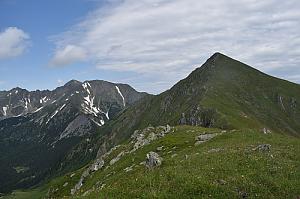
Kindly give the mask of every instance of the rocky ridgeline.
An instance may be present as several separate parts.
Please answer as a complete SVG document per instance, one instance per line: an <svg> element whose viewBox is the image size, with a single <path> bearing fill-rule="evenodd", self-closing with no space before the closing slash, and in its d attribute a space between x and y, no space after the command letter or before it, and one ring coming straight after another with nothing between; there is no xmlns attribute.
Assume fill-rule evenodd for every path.
<svg viewBox="0 0 300 199"><path fill-rule="evenodd" d="M106 153L95 160L94 163L89 166L82 174L80 179L73 189L71 189L71 194L74 195L83 185L85 180L90 174L99 170L106 166L108 167L113 165L121 159L124 155L132 153L144 146L149 145L153 141L162 138L168 134L174 132L174 127L167 125L166 126L150 127L152 126L146 128L142 130L137 130L132 134L131 139L130 146L129 150L122 151L115 157L105 164L105 160L110 156L112 152L118 149L121 145L116 146L111 149ZM154 152L150 152L147 156L146 163L145 165L149 168L155 167L160 165L162 161L162 158L158 156L158 154ZM133 169L130 167L125 169L125 173Z"/></svg>

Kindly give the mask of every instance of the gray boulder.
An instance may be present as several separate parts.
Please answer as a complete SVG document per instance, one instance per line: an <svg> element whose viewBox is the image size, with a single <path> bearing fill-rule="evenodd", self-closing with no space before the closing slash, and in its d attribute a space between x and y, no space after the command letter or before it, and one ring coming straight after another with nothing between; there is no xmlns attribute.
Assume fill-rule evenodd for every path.
<svg viewBox="0 0 300 199"><path fill-rule="evenodd" d="M161 165L162 164L162 160L163 160L157 153L150 151L152 152L149 152L146 156L146 164L145 162L146 167L150 169Z"/></svg>
<svg viewBox="0 0 300 199"><path fill-rule="evenodd" d="M259 145L252 150L264 152L269 152L271 149L271 145L269 144L261 144Z"/></svg>

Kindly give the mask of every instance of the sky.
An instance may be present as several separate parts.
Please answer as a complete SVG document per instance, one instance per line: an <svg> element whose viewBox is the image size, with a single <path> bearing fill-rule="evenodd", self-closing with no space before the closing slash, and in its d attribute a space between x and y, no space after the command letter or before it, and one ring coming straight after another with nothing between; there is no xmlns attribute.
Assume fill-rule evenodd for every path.
<svg viewBox="0 0 300 199"><path fill-rule="evenodd" d="M145 91L150 93L157 94L169 88L196 68L201 66L214 52L220 52L243 62L271 75L294 82L300 83L300 0L213 0L79 0L0 0L0 90L8 90L17 86L31 90L53 89L73 79L82 81L96 79L129 84L139 91Z"/></svg>

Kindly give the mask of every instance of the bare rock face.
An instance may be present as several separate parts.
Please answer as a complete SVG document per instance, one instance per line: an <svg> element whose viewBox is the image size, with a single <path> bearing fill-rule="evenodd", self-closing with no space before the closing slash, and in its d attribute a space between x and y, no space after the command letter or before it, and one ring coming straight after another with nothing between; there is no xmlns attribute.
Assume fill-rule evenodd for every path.
<svg viewBox="0 0 300 199"><path fill-rule="evenodd" d="M146 162L145 164L147 168L151 169L155 167L157 167L161 165L163 160L157 153L150 151L152 152L149 152L146 156Z"/></svg>

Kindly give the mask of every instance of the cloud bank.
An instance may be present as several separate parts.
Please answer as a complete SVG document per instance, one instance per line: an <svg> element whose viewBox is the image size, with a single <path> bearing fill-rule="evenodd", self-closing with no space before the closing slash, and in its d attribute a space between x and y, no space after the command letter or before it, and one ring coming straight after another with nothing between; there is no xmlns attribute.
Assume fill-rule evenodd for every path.
<svg viewBox="0 0 300 199"><path fill-rule="evenodd" d="M4 30L5 31L0 32L0 59L5 59L13 57L16 57L24 53L29 46L29 42L30 36L22 30L16 27L9 27Z"/></svg>
<svg viewBox="0 0 300 199"><path fill-rule="evenodd" d="M152 76L152 82L145 83L140 88L146 91L148 87L153 87L153 81L157 82L154 92L158 92L170 86L178 80L184 77L216 51L221 52L252 65L266 72L278 74L287 78L296 71L300 74L300 0L281 1L279 4L277 0L217 0L213 1L205 0L119 0L114 0L90 13L86 18L67 31L55 37L57 49L54 54L53 63L57 65L63 65L84 60L90 61L100 69L115 71L127 71L137 73L147 77Z"/></svg>

